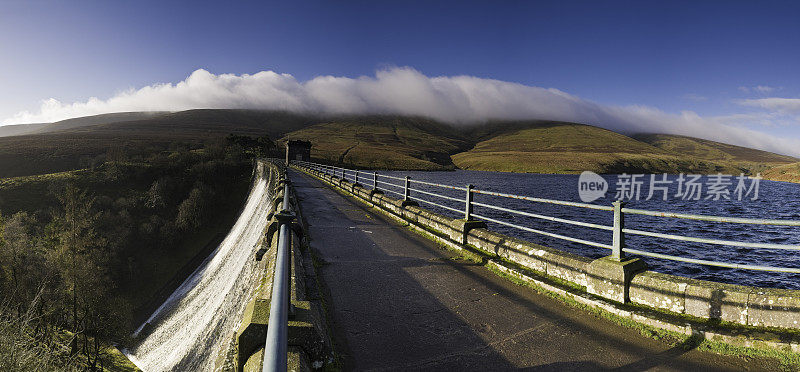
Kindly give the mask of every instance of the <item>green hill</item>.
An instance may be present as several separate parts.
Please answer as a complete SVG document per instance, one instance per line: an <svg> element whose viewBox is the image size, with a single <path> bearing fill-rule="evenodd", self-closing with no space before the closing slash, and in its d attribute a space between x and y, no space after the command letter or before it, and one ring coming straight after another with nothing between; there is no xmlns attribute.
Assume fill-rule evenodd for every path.
<svg viewBox="0 0 800 372"><path fill-rule="evenodd" d="M491 122L475 126L451 126L427 118L383 115L318 115L256 110L213 110L209 109L166 113L122 113L80 118L49 124L32 124L40 133L0 137L0 178L59 172L89 167L101 163L109 154L135 157L179 147L195 148L228 135L265 136L275 139L304 139L313 142L312 157L323 161L366 168L417 169L430 170L459 168L477 170L555 173L578 173L587 169L600 173L642 172L647 173L755 173L799 161L792 157L690 137L658 134L628 136L589 125L547 121L513 121ZM24 133L28 130L18 126L0 133Z"/></svg>
<svg viewBox="0 0 800 372"><path fill-rule="evenodd" d="M745 147L738 146L702 139L684 136L660 134L640 134L632 137L641 141L670 152L716 162L735 164L755 172L762 171L773 166L797 162L797 158Z"/></svg>
<svg viewBox="0 0 800 372"><path fill-rule="evenodd" d="M0 137L16 136L21 135L28 134L34 132L43 127L50 125L50 123L36 123L32 124L24 124L8 125L0 126Z"/></svg>
<svg viewBox="0 0 800 372"><path fill-rule="evenodd" d="M122 112L120 113L114 113L74 118L51 123L45 123L23 124L0 126L0 137L16 136L30 134L40 134L72 129L87 126L134 120L149 119L163 114L166 112Z"/></svg>
<svg viewBox="0 0 800 372"><path fill-rule="evenodd" d="M287 134L283 139L299 139L313 141L312 157L324 160L328 162L346 164L369 168L434 170L455 168L449 155L471 146L470 142L450 127L428 119L390 116L368 116L343 118L310 126Z"/></svg>
<svg viewBox="0 0 800 372"><path fill-rule="evenodd" d="M474 130L473 137L481 139L471 150L453 155L453 161L459 167L465 169L516 172L557 173L579 173L586 170L602 173L640 172L655 173L666 172L670 173L689 172L707 173L724 172L739 172L735 166L693 157L685 157L678 153L660 148L615 132L593 126L571 123L534 121L526 122L488 124ZM500 133L492 132L493 126Z"/></svg>
<svg viewBox="0 0 800 372"><path fill-rule="evenodd" d="M165 114L165 112L123 112L117 113L104 114L68 119L52 123L46 124L26 134L40 134L73 129L83 127L96 125L130 121L150 119Z"/></svg>
<svg viewBox="0 0 800 372"><path fill-rule="evenodd" d="M52 124L50 132L0 137L0 178L52 173L88 167L101 163L110 152L128 157L136 157L177 147L199 147L205 142L221 138L229 134L256 136L267 135L274 139L289 131L316 123L313 117L277 112L242 110L191 110L175 113L159 114L128 113L75 119ZM123 118L133 119L137 120L112 121ZM107 123L105 119L113 120ZM54 130L57 126L62 129Z"/></svg>
<svg viewBox="0 0 800 372"><path fill-rule="evenodd" d="M780 165L767 169L762 173L762 177L765 179L777 181L782 181L800 183L800 162L793 163Z"/></svg>
<svg viewBox="0 0 800 372"><path fill-rule="evenodd" d="M90 126L83 126L64 133L74 133L104 136L117 136L145 138L193 139L213 137L221 135L234 134L258 136L265 135L275 138L279 137L285 133L320 122L315 116L296 114L278 111L244 110L212 109L198 109L164 114L145 119L117 122L113 122Z"/></svg>

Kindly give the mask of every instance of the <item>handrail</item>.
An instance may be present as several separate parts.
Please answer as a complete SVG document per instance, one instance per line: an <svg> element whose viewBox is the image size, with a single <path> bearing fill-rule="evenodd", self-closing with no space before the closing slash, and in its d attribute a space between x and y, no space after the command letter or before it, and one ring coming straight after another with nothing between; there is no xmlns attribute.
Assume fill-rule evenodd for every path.
<svg viewBox="0 0 800 372"><path fill-rule="evenodd" d="M474 216L483 220L524 231L591 246L612 250L612 258L622 261L624 253L690 263L739 269L795 273L800 273L800 268L779 267L739 264L675 256L633 249L625 246L624 234L628 234L679 241L729 246L767 249L800 250L800 245L737 241L706 238L661 233L628 228L624 228L624 214L632 214L713 222L784 226L800 226L800 221L792 220L758 219L704 215L644 210L624 207L624 203L620 201L607 206L548 199L475 189L470 185L463 187L441 184L402 177L393 176L372 172L373 180L373 187L376 191L378 184L392 186L403 191L385 190L401 197L405 200L413 200L432 205L456 213L462 213L467 220ZM543 215L472 200L472 194L476 194L564 206L575 207L613 212L613 225L611 226ZM475 206L548 221L608 231L612 231L612 244L605 244L548 232L473 213L472 210ZM466 192L464 199L438 194L433 192L409 187L412 183ZM416 194L436 197L450 201L464 203L463 210L411 195L411 191ZM329 166L305 162L299 162L312 169L325 169ZM401 185L378 179L383 178L404 181Z"/></svg>
<svg viewBox="0 0 800 372"><path fill-rule="evenodd" d="M390 179L403 180L405 179L402 177L398 177L386 175L383 175L379 174L378 177L382 177Z"/></svg>
<svg viewBox="0 0 800 372"><path fill-rule="evenodd" d="M583 222L542 215L525 212L482 203L477 202L473 202L474 205L507 212L526 216L541 219L569 224L586 227L611 231L613 228L613 226L602 225Z"/></svg>
<svg viewBox="0 0 800 372"><path fill-rule="evenodd" d="M482 215L474 214L474 216L488 221L534 233L560 239L574 242L597 247L609 249L612 249L612 246L604 244L567 236L553 233L546 232L539 230L526 227L507 222L494 219Z"/></svg>
<svg viewBox="0 0 800 372"><path fill-rule="evenodd" d="M262 371L267 372L287 371L288 331L288 320L290 300L289 291L290 281L290 230L289 226L293 217L289 200L289 183L285 182L282 208L280 212L275 215L280 225L279 231L277 255L275 265L275 270L273 279L269 319L264 354Z"/></svg>
<svg viewBox="0 0 800 372"><path fill-rule="evenodd" d="M577 207L609 211L613 211L613 207L603 206L591 204L555 200L532 197L503 193L473 189L472 192L479 194L483 194L495 196L530 201L553 204Z"/></svg>
<svg viewBox="0 0 800 372"><path fill-rule="evenodd" d="M715 261L687 258L638 250L627 248L623 251L630 253L645 256L669 260L713 266L737 269L778 272L795 273L800 273L800 268L794 268L778 267L754 265L728 263Z"/></svg>
<svg viewBox="0 0 800 372"><path fill-rule="evenodd" d="M464 201L461 199L459 199L447 196L421 190L418 189L410 188L410 190L416 192L427 195L432 196L433 196L447 200L449 200L459 202Z"/></svg>
<svg viewBox="0 0 800 372"><path fill-rule="evenodd" d="M377 182L382 184L391 186L395 187L402 188L404 187L402 185L398 185L383 181L378 180Z"/></svg>
<svg viewBox="0 0 800 372"><path fill-rule="evenodd" d="M630 234L661 238L681 241L685 241L709 244L743 247L771 249L794 250L800 250L800 246L796 245L791 245L771 243L746 242L725 240L704 238L685 236L679 235L658 233L632 229L622 229L623 232Z"/></svg>
<svg viewBox="0 0 800 372"><path fill-rule="evenodd" d="M754 224L765 225L796 226L800 226L800 221L788 220L759 219L728 217L704 215L688 214L670 212L652 211L628 208L623 208L623 212L628 213L652 216L661 217L666 217L686 219L726 223Z"/></svg>
<svg viewBox="0 0 800 372"><path fill-rule="evenodd" d="M423 181L417 180L413 180L410 182L415 183L417 183L427 185L439 187L452 189L456 190L465 191L467 190L467 188L441 184Z"/></svg>
<svg viewBox="0 0 800 372"><path fill-rule="evenodd" d="M432 205L448 210L458 213L461 212L460 210L440 204L419 198L413 197L414 196L409 196L409 200L410 199L422 202L428 204Z"/></svg>

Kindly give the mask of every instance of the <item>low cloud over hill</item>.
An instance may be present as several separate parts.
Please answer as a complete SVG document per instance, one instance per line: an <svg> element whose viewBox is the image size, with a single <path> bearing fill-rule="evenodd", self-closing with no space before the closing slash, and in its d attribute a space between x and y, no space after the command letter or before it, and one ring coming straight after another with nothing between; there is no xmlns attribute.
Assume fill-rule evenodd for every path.
<svg viewBox="0 0 800 372"><path fill-rule="evenodd" d="M590 124L627 134L646 132L687 135L792 155L800 156L800 140L781 138L740 126L758 118L745 115L718 117L702 117L691 111L673 114L648 106L608 106L595 103L553 88L544 88L469 76L451 76L429 77L411 68L392 68L378 71L374 77L363 76L358 78L322 76L303 82L288 74L265 71L250 75L214 74L202 69L195 71L185 80L175 84L157 84L121 93L108 99L92 98L84 102L64 103L51 99L45 101L38 112L22 112L4 120L4 124L51 122L68 118L115 112L142 111L175 111L199 108L230 108L284 110L301 113L346 114L394 114L423 116L446 122L467 125L495 119L523 120L528 119L555 120Z"/></svg>

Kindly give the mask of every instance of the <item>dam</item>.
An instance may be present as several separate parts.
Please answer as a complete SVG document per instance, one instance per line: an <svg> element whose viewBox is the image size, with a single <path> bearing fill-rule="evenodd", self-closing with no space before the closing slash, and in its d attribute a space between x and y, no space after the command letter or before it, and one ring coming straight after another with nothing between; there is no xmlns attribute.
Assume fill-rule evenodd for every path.
<svg viewBox="0 0 800 372"><path fill-rule="evenodd" d="M403 178L398 176L399 198L391 197L367 174L337 174L316 163L295 162L288 168L279 161L261 161L247 204L232 231L215 251L138 330L140 343L126 353L144 371L191 370L252 371L264 369L275 350L267 339L270 327L277 297L289 304L282 353L288 370L335 368L346 370L506 370L529 368L544 370L628 369L705 370L741 370L778 367L772 359L757 356L747 359L699 350L698 344L707 341L744 347L798 352L794 322L800 315L793 305L798 291L767 289L701 281L652 272L642 267L620 274L613 262L598 269L594 260L496 233L471 220L446 217L420 207L403 196L420 198L421 194L402 194ZM285 298L276 296L282 242L288 249L289 280ZM631 323L689 338L672 345L643 335Z"/></svg>
<svg viewBox="0 0 800 372"><path fill-rule="evenodd" d="M230 329L236 328L249 296L258 281L255 262L252 258L262 237L268 221L268 215L272 206L271 187L276 181L277 174L262 165L255 169L253 184L245 205L234 226L218 247L204 261L135 332L134 337L141 336L135 348L126 352L127 357L144 371L192 370L213 370L213 362Z"/></svg>

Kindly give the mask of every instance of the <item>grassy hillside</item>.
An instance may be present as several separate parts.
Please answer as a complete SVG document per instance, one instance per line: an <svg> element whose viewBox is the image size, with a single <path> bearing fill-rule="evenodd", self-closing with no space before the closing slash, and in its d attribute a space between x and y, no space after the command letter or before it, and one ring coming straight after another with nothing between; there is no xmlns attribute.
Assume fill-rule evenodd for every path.
<svg viewBox="0 0 800 372"><path fill-rule="evenodd" d="M0 126L0 137L15 136L27 134L34 132L40 128L50 125L47 123L36 123L34 124L28 124L8 125Z"/></svg>
<svg viewBox="0 0 800 372"><path fill-rule="evenodd" d="M696 138L676 135L654 134L641 134L632 137L666 151L691 157L731 165L749 170L753 174L764 171L772 167L795 162L799 159L765 151Z"/></svg>
<svg viewBox="0 0 800 372"><path fill-rule="evenodd" d="M495 124L501 133L493 136L491 124L474 130L474 137L483 138L471 150L454 155L453 160L458 167L465 169L517 172L560 173L578 173L588 169L599 173L642 172L667 172L671 173L688 172L710 173L719 172L739 172L734 166L692 157L684 157L674 152L662 149L615 132L592 126L569 123L537 121L533 122L503 123Z"/></svg>
<svg viewBox="0 0 800 372"><path fill-rule="evenodd" d="M709 160L724 161L754 162L773 163L787 163L799 160L792 157L755 149L733 145L702 139L684 136L660 134L639 134L631 137L667 151Z"/></svg>
<svg viewBox="0 0 800 372"><path fill-rule="evenodd" d="M165 112L157 112L127 112L104 114L69 119L43 125L35 130L25 134L39 134L65 130L89 126L119 122L151 119L167 113Z"/></svg>
<svg viewBox="0 0 800 372"><path fill-rule="evenodd" d="M308 140L313 143L312 157L329 162L352 165L369 168L394 169L414 169L425 170L452 169L454 166L449 155L469 147L469 142L450 127L428 119L381 116L355 118L343 118L335 121L318 124L288 133L282 140L297 139Z"/></svg>
<svg viewBox="0 0 800 372"><path fill-rule="evenodd" d="M102 162L109 156L141 157L155 152L171 150L181 147L197 148L206 142L220 139L229 134L256 136L268 135L274 139L289 131L315 123L314 119L306 116L276 112L237 110L191 110L175 113L157 115L144 119L89 125L76 125L77 119L69 124L69 128L43 133L0 138L0 178L60 172L91 167ZM119 119L120 115L109 117Z"/></svg>
<svg viewBox="0 0 800 372"><path fill-rule="evenodd" d="M40 123L28 124L8 125L0 127L0 137L15 136L30 134L40 134L63 130L67 130L79 127L118 122L154 118L167 112L122 112L120 113L115 113L96 115L69 119L51 123Z"/></svg>
<svg viewBox="0 0 800 372"><path fill-rule="evenodd" d="M796 162L798 163L793 163L776 166L766 170L762 173L762 177L765 179L777 181L784 181L791 182L800 183L800 162Z"/></svg>
<svg viewBox="0 0 800 372"><path fill-rule="evenodd" d="M120 155L133 158L160 151L169 151L181 147L196 148L230 134L287 139L304 139L313 142L312 156L322 161L368 168L415 169L430 170L460 168L478 170L557 173L575 173L587 170L603 173L636 172L756 173L799 160L787 156L690 137L656 134L628 136L588 125L547 121L515 121L493 122L471 127L455 127L424 118L382 115L330 116L254 110L189 110L175 113L121 113L74 119L46 125L38 130L43 133L0 137L0 178L59 172L92 167L108 158ZM6 133L17 133L22 129L10 128Z"/></svg>
<svg viewBox="0 0 800 372"><path fill-rule="evenodd" d="M154 138L185 139L206 138L230 134L235 134L255 136L266 135L276 139L285 133L320 122L315 116L295 114L277 111L201 109L165 114L147 119L107 123L91 126L84 126L65 133L89 134L108 137L115 136L121 136L129 138Z"/></svg>

